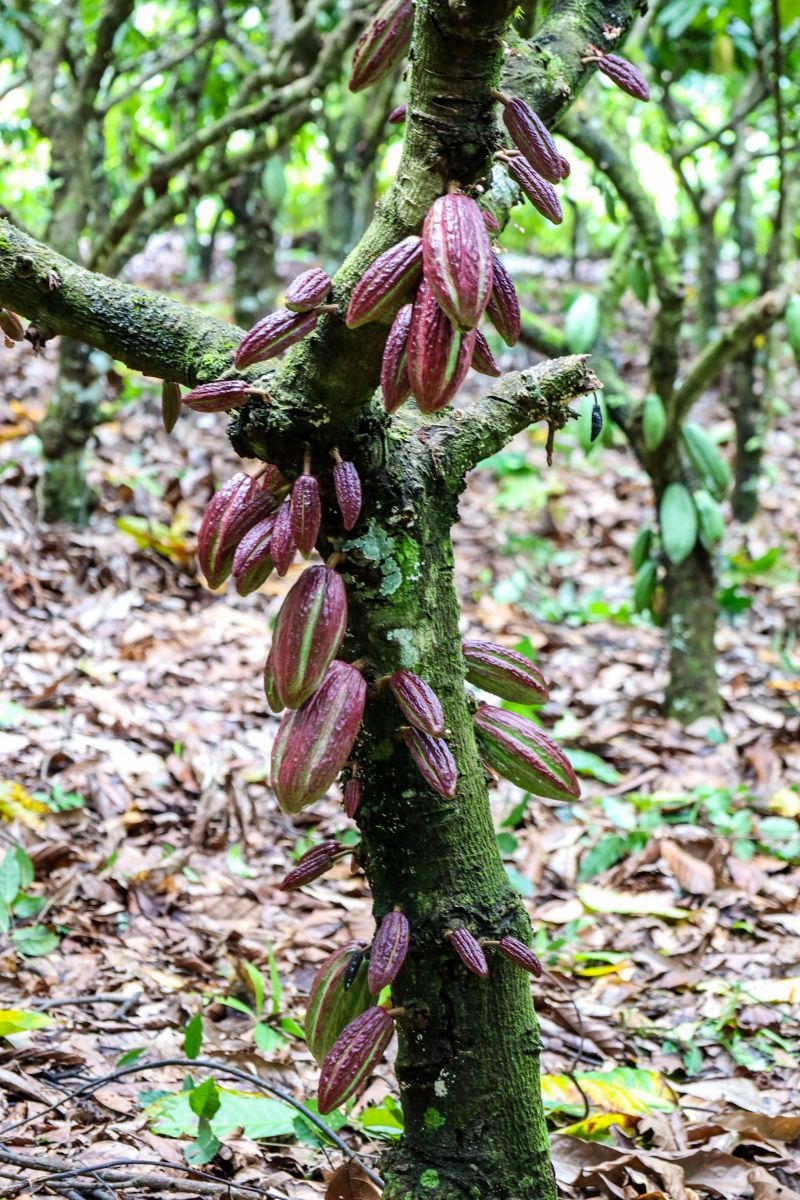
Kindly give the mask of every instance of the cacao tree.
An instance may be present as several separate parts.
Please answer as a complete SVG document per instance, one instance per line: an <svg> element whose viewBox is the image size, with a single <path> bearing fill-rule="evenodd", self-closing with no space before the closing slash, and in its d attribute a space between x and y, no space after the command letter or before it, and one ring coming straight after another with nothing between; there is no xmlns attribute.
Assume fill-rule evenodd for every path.
<svg viewBox="0 0 800 1200"><path fill-rule="evenodd" d="M513 282L501 259L500 233L519 186L534 205L555 215L559 186L570 166L548 133L598 68L634 97L647 95L641 73L614 52L636 17L638 1L557 0L527 38L529 15L501 0L386 0L367 25L357 46L349 85L358 92L400 70L410 56L403 151L396 177L359 242L333 278L313 267L288 289L285 307L259 320L247 333L168 298L88 269L6 221L0 222L0 304L15 338L22 332L17 315L165 380L165 410L172 425L178 410L232 413L227 433L237 455L263 463L258 472L239 472L212 497L198 534L199 561L212 587L230 577L243 594L316 548L322 560L302 571L281 605L263 676L267 704L282 715L272 750L272 785L282 810L295 814L320 799L338 778L361 837L356 855L372 890L376 932L371 948L348 945L321 966L310 995L306 1035L321 1068L318 1101L325 1113L364 1085L394 1033L405 1136L383 1158L387 1200L434 1195L439 1200L554 1200L556 1192L539 1089L540 1040L528 980L541 969L530 949L530 922L498 856L486 786L494 774L548 798L573 799L580 790L567 758L543 728L465 689L465 682L502 701L540 703L547 683L528 659L481 640L461 644L450 532L467 472L536 420L554 432L568 421L570 404L599 387L585 354L571 354L501 378L479 323L484 314L508 343L519 336L520 313ZM312 847L282 884L289 891L321 875L345 850L331 839ZM471 365L494 380L484 395L462 408L449 406Z"/></svg>

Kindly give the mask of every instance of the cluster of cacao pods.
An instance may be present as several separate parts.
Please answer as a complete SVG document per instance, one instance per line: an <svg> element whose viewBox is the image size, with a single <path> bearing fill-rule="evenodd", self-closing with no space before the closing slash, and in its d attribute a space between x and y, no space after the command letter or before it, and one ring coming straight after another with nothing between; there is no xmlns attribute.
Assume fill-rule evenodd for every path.
<svg viewBox="0 0 800 1200"><path fill-rule="evenodd" d="M262 318L247 333L237 348L234 363L239 370L275 357L304 338L315 329L320 311L330 311L325 302L332 288L332 280L324 270L315 267L301 273L288 288L285 295L285 307Z"/></svg>

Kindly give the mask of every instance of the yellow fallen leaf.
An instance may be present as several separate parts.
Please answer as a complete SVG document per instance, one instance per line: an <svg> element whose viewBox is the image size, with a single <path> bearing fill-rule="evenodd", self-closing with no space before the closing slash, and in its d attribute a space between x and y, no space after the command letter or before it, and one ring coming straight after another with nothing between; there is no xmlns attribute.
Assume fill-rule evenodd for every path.
<svg viewBox="0 0 800 1200"><path fill-rule="evenodd" d="M792 788L785 787L779 789L769 798L768 805L770 810L784 817L794 818L800 816L800 792Z"/></svg>
<svg viewBox="0 0 800 1200"><path fill-rule="evenodd" d="M22 1010L10 1010L0 1009L0 1037L4 1037L21 1032L39 1029L53 1024L52 1018L44 1014Z"/></svg>
<svg viewBox="0 0 800 1200"><path fill-rule="evenodd" d="M22 785L9 779L0 779L0 816L3 820L10 821L17 820L31 828L38 829L42 827L43 823L39 815L48 811L47 805L31 796Z"/></svg>
<svg viewBox="0 0 800 1200"><path fill-rule="evenodd" d="M577 892L578 897L586 908L594 912L625 915L651 915L674 919L685 919L692 915L691 911L671 904L669 893L651 891L633 893L623 892L593 884L585 884L578 887Z"/></svg>
<svg viewBox="0 0 800 1200"><path fill-rule="evenodd" d="M601 977L615 974L619 975L621 979L625 980L630 979L633 968L633 963L629 960L620 962L589 967L575 968L574 974L584 977Z"/></svg>
<svg viewBox="0 0 800 1200"><path fill-rule="evenodd" d="M574 1077L565 1075L544 1075L541 1080L542 1095L546 1111L570 1113L577 1116L584 1112L587 1100L591 1107L601 1112L634 1116L647 1114L654 1111L668 1112L675 1108L676 1100L673 1092L666 1080L656 1072L631 1068L617 1068L612 1070L580 1073Z"/></svg>
<svg viewBox="0 0 800 1200"><path fill-rule="evenodd" d="M565 1127L559 1127L558 1131L559 1135L569 1135L590 1140L615 1125L623 1129L631 1129L637 1124L638 1116L624 1113L604 1113L594 1115Z"/></svg>

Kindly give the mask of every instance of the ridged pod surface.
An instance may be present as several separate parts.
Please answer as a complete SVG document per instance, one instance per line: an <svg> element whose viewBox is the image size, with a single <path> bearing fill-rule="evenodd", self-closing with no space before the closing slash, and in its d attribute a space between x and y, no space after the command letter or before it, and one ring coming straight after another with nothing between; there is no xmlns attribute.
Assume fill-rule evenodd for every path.
<svg viewBox="0 0 800 1200"><path fill-rule="evenodd" d="M543 215L554 224L561 224L563 220L563 213L558 196L552 184L540 176L522 155L509 159L506 163L509 174L518 184L531 204Z"/></svg>
<svg viewBox="0 0 800 1200"><path fill-rule="evenodd" d="M294 558L297 549L292 530L291 509L291 500L287 497L281 505L277 513L270 546L270 551L276 572L281 577L285 575Z"/></svg>
<svg viewBox="0 0 800 1200"><path fill-rule="evenodd" d="M317 879L328 870L346 849L339 842L333 839L328 839L310 848L302 855L292 870L286 874L278 886L282 891L294 891Z"/></svg>
<svg viewBox="0 0 800 1200"><path fill-rule="evenodd" d="M423 228L423 267L424 277L438 305L460 332L467 332L477 325L487 305L492 285L492 252L483 214L474 200L464 194L450 193L436 199L427 213Z"/></svg>
<svg viewBox="0 0 800 1200"><path fill-rule="evenodd" d="M348 531L352 529L356 523L360 514L362 502L362 493L360 477L356 468L352 462L342 460L334 464L333 471L334 488L344 527Z"/></svg>
<svg viewBox="0 0 800 1200"><path fill-rule="evenodd" d="M580 786L571 765L563 752L551 738L532 722L517 714L489 705L481 704L473 717L478 736L480 756L500 775L520 787L538 796L568 802L580 796Z"/></svg>
<svg viewBox="0 0 800 1200"><path fill-rule="evenodd" d="M435 737L441 737L445 729L445 717L440 701L431 687L418 676L406 669L398 669L389 679L389 686L397 703L407 720L418 729Z"/></svg>
<svg viewBox="0 0 800 1200"><path fill-rule="evenodd" d="M318 317L316 310L302 313L294 313L287 310L279 310L261 319L245 336L236 351L234 363L238 370L276 356L306 336L315 328Z"/></svg>
<svg viewBox="0 0 800 1200"><path fill-rule="evenodd" d="M514 144L539 174L552 183L558 183L562 178L561 157L549 132L539 117L526 102L518 98L512 98L503 106L503 120Z"/></svg>
<svg viewBox="0 0 800 1200"><path fill-rule="evenodd" d="M230 574L236 549L244 535L260 520L269 515L271 503L251 477L244 473L238 473L216 492L207 506L198 534L198 562L212 589L219 587Z"/></svg>
<svg viewBox="0 0 800 1200"><path fill-rule="evenodd" d="M295 278L286 290L284 301L286 309L296 313L308 312L318 307L325 301L332 287L332 279L322 268L314 267L303 272Z"/></svg>
<svg viewBox="0 0 800 1200"><path fill-rule="evenodd" d="M320 1114L327 1114L364 1088L375 1067L382 1057L392 1037L394 1030L394 1023L385 1008L373 1007L356 1018L342 1031L326 1057L322 1067L318 1089L318 1110Z"/></svg>
<svg viewBox="0 0 800 1200"><path fill-rule="evenodd" d="M354 956L363 952L366 947L365 942L351 941L345 947L330 954L319 967L312 982L307 1003L305 1025L306 1042L316 1062L320 1066L343 1029L355 1018L376 1002L367 989L367 962L362 956L355 978L346 991L344 986L346 974Z"/></svg>
<svg viewBox="0 0 800 1200"><path fill-rule="evenodd" d="M291 530L296 545L303 557L308 558L315 547L321 523L321 505L318 482L313 475L304 474L297 477L292 488L291 503Z"/></svg>
<svg viewBox="0 0 800 1200"><path fill-rule="evenodd" d="M454 397L469 371L475 342L475 330L465 333L458 332L436 301L427 283L423 281L420 285L413 307L407 343L407 367L412 393L419 408L425 413L436 413Z"/></svg>
<svg viewBox="0 0 800 1200"><path fill-rule="evenodd" d="M406 120L407 112L407 103L402 103L395 108L389 115L386 121L391 124L401 124Z"/></svg>
<svg viewBox="0 0 800 1200"><path fill-rule="evenodd" d="M340 647L346 630L348 606L345 587L341 577L335 570L323 565L316 565L306 569L284 598L275 623L271 654L273 675L276 689L284 705L293 709L298 708L317 690Z"/></svg>
<svg viewBox="0 0 800 1200"><path fill-rule="evenodd" d="M501 376L502 372L495 361L486 337L481 331L477 330L471 365L473 370L487 376L496 378Z"/></svg>
<svg viewBox="0 0 800 1200"><path fill-rule="evenodd" d="M411 394L411 387L408 375L407 362L407 347L408 335L413 309L410 303L400 308L392 325L384 347L380 379L385 411L391 413L401 406Z"/></svg>
<svg viewBox="0 0 800 1200"><path fill-rule="evenodd" d="M511 649L481 639L467 639L462 642L462 650L467 666L466 677L469 682L485 691L508 701L521 704L543 704L549 697L548 687L540 670L525 656Z"/></svg>
<svg viewBox="0 0 800 1200"><path fill-rule="evenodd" d="M354 93L372 85L389 73L406 53L411 39L413 24L413 0L387 0L361 34L354 50L351 72L348 87Z"/></svg>
<svg viewBox="0 0 800 1200"><path fill-rule="evenodd" d="M231 380L219 380L201 385L184 394L181 399L184 406L196 412L212 412L225 411L240 407L248 402L251 385L245 380L233 379Z"/></svg>
<svg viewBox="0 0 800 1200"><path fill-rule="evenodd" d="M622 90L634 97L647 102L650 98L648 84L637 68L627 60L615 54L605 54L599 60L597 64L599 70L609 78Z"/></svg>
<svg viewBox="0 0 800 1200"><path fill-rule="evenodd" d="M485 314L507 345L514 346L519 339L521 330L521 319L519 302L513 282L508 272L497 255L493 254L493 286Z"/></svg>
<svg viewBox="0 0 800 1200"><path fill-rule="evenodd" d="M388 319L400 302L418 282L422 275L422 239L414 234L403 239L377 257L366 270L353 288L346 318L347 327L353 328L381 318Z"/></svg>
<svg viewBox="0 0 800 1200"><path fill-rule="evenodd" d="M452 798L456 792L458 776L456 764L447 744L442 738L433 736L410 726L403 735L406 746L421 774L427 783L440 794L447 798Z"/></svg>
<svg viewBox="0 0 800 1200"><path fill-rule="evenodd" d="M265 664L263 681L265 696L268 706L273 713L281 713L285 707L279 696L275 687L273 670L272 669L272 655L270 650L267 656Z"/></svg>
<svg viewBox="0 0 800 1200"><path fill-rule="evenodd" d="M353 777L347 781L344 787L343 796L344 808L346 816L351 819L354 819L360 805L361 797L361 784L358 778Z"/></svg>
<svg viewBox="0 0 800 1200"><path fill-rule="evenodd" d="M402 912L392 911L384 917L372 943L369 959L368 978L368 985L370 993L376 996L387 986L393 982L400 970L407 955L410 937L410 928L408 920Z"/></svg>
<svg viewBox="0 0 800 1200"><path fill-rule="evenodd" d="M366 683L358 670L346 663L334 659L317 691L300 708L284 713L273 745L272 758L272 785L283 811L291 814L299 812L323 796L347 761L362 720L366 695Z"/></svg>
<svg viewBox="0 0 800 1200"><path fill-rule="evenodd" d="M516 938L509 936L505 936L499 940L498 949L502 955L520 967L538 978L542 977L543 969L539 959L530 948Z"/></svg>
<svg viewBox="0 0 800 1200"><path fill-rule="evenodd" d="M482 978L486 978L489 973L488 965L481 945L466 928L460 927L448 934L448 940L466 968L472 973Z"/></svg>
<svg viewBox="0 0 800 1200"><path fill-rule="evenodd" d="M271 514L261 520L246 533L237 547L233 558L232 573L237 592L244 597L259 589L272 571L274 566L270 551L270 545L276 519L275 514Z"/></svg>

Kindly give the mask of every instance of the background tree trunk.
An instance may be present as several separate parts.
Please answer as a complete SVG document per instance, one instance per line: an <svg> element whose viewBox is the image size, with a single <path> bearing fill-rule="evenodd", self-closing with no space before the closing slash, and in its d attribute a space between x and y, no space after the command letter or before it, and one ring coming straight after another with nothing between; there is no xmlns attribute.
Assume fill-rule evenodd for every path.
<svg viewBox="0 0 800 1200"><path fill-rule="evenodd" d="M60 341L58 375L45 417L38 430L43 450L43 470L38 489L38 500L42 519L48 523L66 521L78 527L84 527L98 498L85 477L86 446L99 419L102 385L92 365L92 350L82 343L64 336Z"/></svg>

